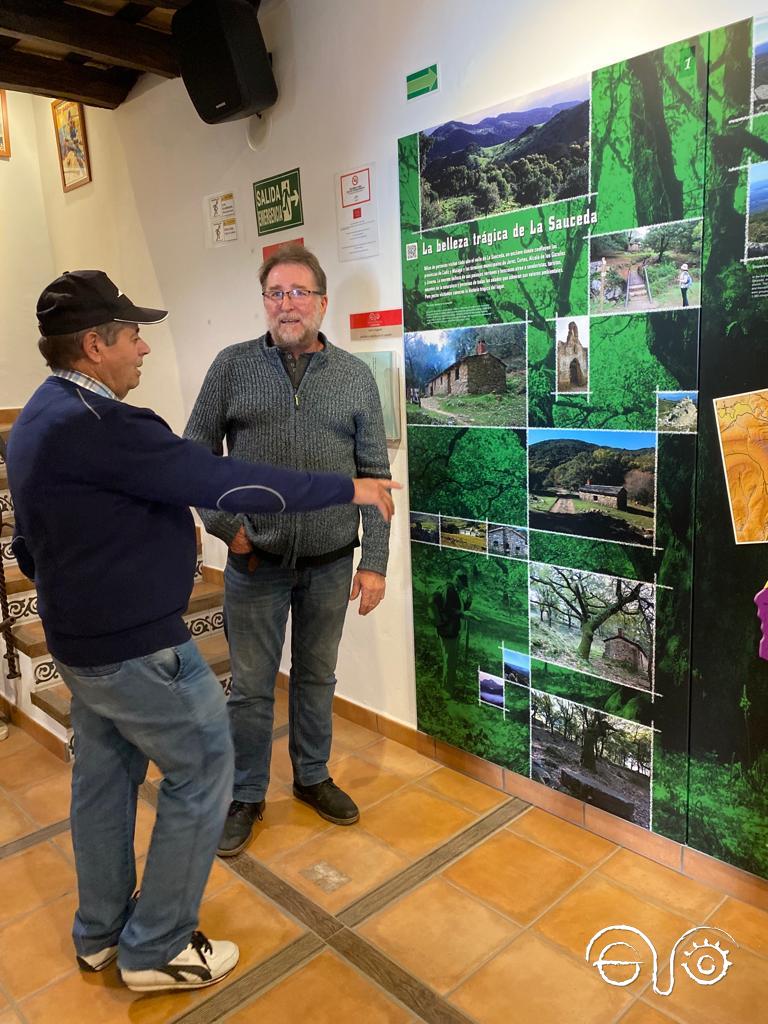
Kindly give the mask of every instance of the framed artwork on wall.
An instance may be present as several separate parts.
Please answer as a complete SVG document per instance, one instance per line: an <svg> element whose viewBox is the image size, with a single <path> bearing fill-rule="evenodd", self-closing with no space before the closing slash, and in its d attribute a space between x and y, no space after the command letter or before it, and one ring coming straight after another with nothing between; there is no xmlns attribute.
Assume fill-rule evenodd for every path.
<svg viewBox="0 0 768 1024"><path fill-rule="evenodd" d="M5 90L0 89L0 158L9 158L11 155L11 149L8 124L6 94Z"/></svg>
<svg viewBox="0 0 768 1024"><path fill-rule="evenodd" d="M91 175L83 106L77 102L66 100L56 100L51 103L63 191L67 192L91 182Z"/></svg>

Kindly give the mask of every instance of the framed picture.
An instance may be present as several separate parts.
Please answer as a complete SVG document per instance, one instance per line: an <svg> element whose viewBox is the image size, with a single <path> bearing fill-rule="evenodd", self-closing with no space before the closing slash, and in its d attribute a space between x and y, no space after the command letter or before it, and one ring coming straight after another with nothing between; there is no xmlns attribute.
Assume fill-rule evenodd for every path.
<svg viewBox="0 0 768 1024"><path fill-rule="evenodd" d="M54 100L52 104L52 112L56 136L56 142L62 181L63 191L67 192L86 184L91 181L91 175L84 114L82 103L66 100Z"/></svg>
<svg viewBox="0 0 768 1024"><path fill-rule="evenodd" d="M6 94L5 90L0 89L0 158L9 158L11 155L11 149L8 124Z"/></svg>

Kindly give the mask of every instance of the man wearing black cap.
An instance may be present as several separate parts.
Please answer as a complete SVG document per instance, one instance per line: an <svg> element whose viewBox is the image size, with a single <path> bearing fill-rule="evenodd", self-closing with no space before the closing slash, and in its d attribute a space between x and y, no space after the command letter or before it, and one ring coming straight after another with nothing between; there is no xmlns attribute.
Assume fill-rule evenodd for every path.
<svg viewBox="0 0 768 1024"><path fill-rule="evenodd" d="M333 473L304 473L217 457L199 445L177 437L157 414L119 402L139 383L143 358L151 351L139 334L139 325L162 322L166 311L136 307L100 270L64 273L41 294L37 310L41 331L39 347L52 372L20 413L8 442L8 477L15 504L16 532L12 546L22 571L35 581L48 648L71 693L76 759L73 770L71 823L80 892L73 934L80 967L100 971L116 958L125 984L137 991L196 988L214 983L234 969L240 953L233 942L208 939L196 929L199 905L227 811L233 776L233 752L223 691L191 640L183 619L192 587L196 554L194 527L188 505L238 512L306 511L349 502L376 505L387 520L393 512L388 480L354 480ZM163 771L156 820L139 899L131 898L136 882L133 840L138 791L150 758Z"/></svg>

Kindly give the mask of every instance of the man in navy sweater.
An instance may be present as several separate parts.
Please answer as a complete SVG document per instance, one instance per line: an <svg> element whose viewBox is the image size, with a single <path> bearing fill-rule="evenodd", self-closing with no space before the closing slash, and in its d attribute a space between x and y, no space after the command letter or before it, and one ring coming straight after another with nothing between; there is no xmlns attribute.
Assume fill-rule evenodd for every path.
<svg viewBox="0 0 768 1024"><path fill-rule="evenodd" d="M150 350L139 334L139 325L164 321L166 311L136 307L101 271L66 272L44 290L38 303L39 347L52 372L21 411L8 443L8 477L15 505L16 531L13 547L22 571L36 582L39 610L50 652L71 693L76 758L73 769L71 824L80 892L72 935L81 968L100 971L116 958L125 984L137 991L196 988L214 983L234 969L240 952L233 942L208 939L196 929L199 905L227 811L233 780L233 753L224 693L190 637L183 619L193 584L197 544L189 505L246 513L306 511L347 503L376 505L386 520L394 513L388 480L351 478L334 473L306 473L218 457L194 442L178 438L156 413L120 402L139 383L142 361ZM151 758L163 772L156 819L139 900L132 897L136 882L133 842L138 790Z"/></svg>

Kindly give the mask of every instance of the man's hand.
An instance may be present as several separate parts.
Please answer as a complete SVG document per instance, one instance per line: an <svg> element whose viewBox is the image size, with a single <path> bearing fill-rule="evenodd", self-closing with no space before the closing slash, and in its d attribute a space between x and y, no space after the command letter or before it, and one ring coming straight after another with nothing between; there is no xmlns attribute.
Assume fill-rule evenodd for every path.
<svg viewBox="0 0 768 1024"><path fill-rule="evenodd" d="M378 605L384 597L386 584L385 577L380 573L368 570L358 570L354 576L349 601L353 601L360 595L360 602L358 611L360 615L366 615Z"/></svg>
<svg viewBox="0 0 768 1024"><path fill-rule="evenodd" d="M241 526L229 545L229 550L235 554L246 554L252 551L252 545L247 536L243 525Z"/></svg>
<svg viewBox="0 0 768 1024"><path fill-rule="evenodd" d="M401 484L391 480L375 478L358 478L353 480L354 486L354 492L352 503L356 505L375 505L386 522L390 521L395 512L393 499L390 492L395 489L403 489Z"/></svg>

